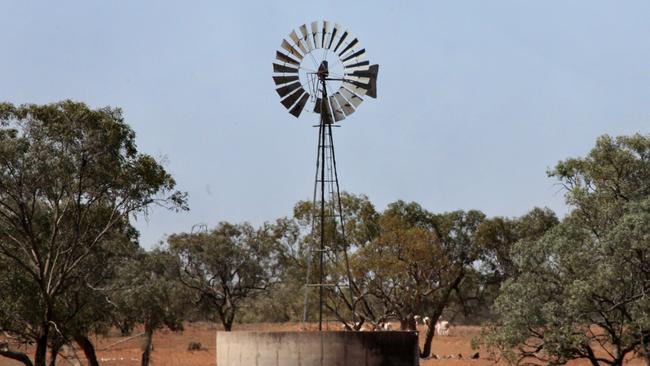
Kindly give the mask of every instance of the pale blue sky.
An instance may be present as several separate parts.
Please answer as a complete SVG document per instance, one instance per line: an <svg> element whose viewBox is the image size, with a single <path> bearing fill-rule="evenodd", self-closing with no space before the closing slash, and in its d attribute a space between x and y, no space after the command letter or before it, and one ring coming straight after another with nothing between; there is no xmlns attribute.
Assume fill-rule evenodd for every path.
<svg viewBox="0 0 650 366"><path fill-rule="evenodd" d="M136 134L140 150L164 158L180 189L190 192L190 213L176 214L155 210L147 221L139 220L143 246L149 247L169 233L190 230L194 223L216 224L219 220L262 222L289 214L296 201L311 198L317 133L314 114L295 119L282 108L271 79L274 53L287 33L306 22L323 19L336 21L356 34L374 62L380 64L378 99L367 101L335 131L341 186L347 191L367 194L380 210L396 199L414 200L433 211L478 208L490 215L518 216L535 206L548 206L563 215L566 211L559 189L544 173L560 159L586 154L599 134L650 133L650 1L423 1L419 2L303 1L231 2L203 1L0 1L0 99L16 103L44 103L69 98L94 106L120 106Z"/></svg>

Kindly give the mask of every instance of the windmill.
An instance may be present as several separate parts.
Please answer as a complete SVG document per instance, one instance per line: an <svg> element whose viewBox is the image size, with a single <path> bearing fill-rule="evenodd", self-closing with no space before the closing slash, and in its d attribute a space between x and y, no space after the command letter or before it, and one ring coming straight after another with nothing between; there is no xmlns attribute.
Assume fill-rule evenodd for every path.
<svg viewBox="0 0 650 366"><path fill-rule="evenodd" d="M309 251L305 291L305 302L303 322L307 320L307 309L310 288L318 288L319 298L319 330L322 330L323 310L323 289L328 286L341 287L339 283L326 283L326 277L324 263L326 253L329 253L332 260L336 260L337 246L332 242L334 235L326 235L326 218L333 218L335 233L339 225L343 244L343 254L348 275L348 283L352 282L347 261L347 248L345 240L345 224L342 209L332 131L332 125L348 117L357 110L365 97L376 98L376 83L379 65L371 65L367 58L365 49L360 47L358 39L335 23L327 21L314 21L308 25L304 24L292 32L284 39L276 53L276 60L273 64L274 81L283 106L297 119L305 109L319 115L319 129L313 202L315 207L320 202L320 210L314 213L312 220L312 234L315 242L319 244L317 248L311 247ZM311 278L311 258L314 252L318 254L318 279L315 283ZM317 229L315 222L320 222Z"/></svg>

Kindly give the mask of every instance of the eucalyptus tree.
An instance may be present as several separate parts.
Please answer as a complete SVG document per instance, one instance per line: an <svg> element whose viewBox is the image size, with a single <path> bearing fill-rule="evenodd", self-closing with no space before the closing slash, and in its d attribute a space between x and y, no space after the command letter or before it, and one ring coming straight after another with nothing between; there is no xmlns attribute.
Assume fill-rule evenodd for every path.
<svg viewBox="0 0 650 366"><path fill-rule="evenodd" d="M487 344L500 350L509 361L522 363L540 361L552 364L563 364L572 359L586 359L594 365L621 365L630 354L644 355L647 361L650 339L650 240L650 136L633 135L614 138L602 135L586 157L560 161L548 174L557 178L566 191L566 201L573 209L563 221L537 240L522 240L513 247L512 261L518 275L506 281L495 304L495 311L499 317L484 338Z"/></svg>
<svg viewBox="0 0 650 366"><path fill-rule="evenodd" d="M144 341L141 365L145 366L149 365L153 348L153 336L155 331L164 327L174 331L183 330L183 321L191 305L191 295L186 287L182 285L178 279L179 267L178 258L169 252L159 247L149 252L141 251L121 266L119 274L114 285L115 291L111 292L112 303L117 307L117 313L113 319L118 321L120 325L132 328L137 324L142 325L144 330Z"/></svg>
<svg viewBox="0 0 650 366"><path fill-rule="evenodd" d="M68 312L68 300L77 296L77 291L92 289L99 291L107 279L97 276L97 267L88 265L112 249L112 244L130 240L133 230L129 223L131 216L144 213L154 204L174 209L185 209L185 195L174 190L175 181L153 157L138 152L135 142L135 134L125 121L120 110L116 108L91 109L83 103L64 101L46 105L24 105L0 104L0 258L11 267L11 286L0 291L13 291L0 296L0 320L3 330L36 345L34 365L45 366L48 343L58 336L58 323L69 323L76 314Z"/></svg>
<svg viewBox="0 0 650 366"><path fill-rule="evenodd" d="M391 317L399 318L402 329L415 329L414 315L421 314L430 317L431 321L426 333L424 345L421 353L422 357L428 357L434 333L434 325L451 302L455 293L461 293L464 283L481 253L481 248L475 242L476 230L486 216L478 210L458 211L439 214L435 214L425 210L418 204L398 201L389 205L379 219L379 234L375 239L356 253L354 257L354 275L360 287L364 288L368 303L373 304L373 314L366 314L375 318L374 322L382 322Z"/></svg>
<svg viewBox="0 0 650 366"><path fill-rule="evenodd" d="M168 239L170 249L179 259L179 279L195 296L197 305L204 306L211 311L215 312L226 331L230 331L236 316L244 302L266 292L277 277L278 261L277 242L268 224L256 229L249 224L233 224L222 222L212 230L170 235Z"/></svg>

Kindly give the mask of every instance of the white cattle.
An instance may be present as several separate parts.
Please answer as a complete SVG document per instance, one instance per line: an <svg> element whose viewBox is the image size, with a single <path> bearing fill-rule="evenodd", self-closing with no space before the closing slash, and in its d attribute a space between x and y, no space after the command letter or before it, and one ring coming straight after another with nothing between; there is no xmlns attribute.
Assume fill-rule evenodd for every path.
<svg viewBox="0 0 650 366"><path fill-rule="evenodd" d="M425 325L429 326L431 322L430 318L425 316L423 319L424 325Z"/></svg>
<svg viewBox="0 0 650 366"><path fill-rule="evenodd" d="M448 336L449 334L449 329L450 325L448 321L437 321L435 325L435 333L441 336Z"/></svg>
<svg viewBox="0 0 650 366"><path fill-rule="evenodd" d="M416 325L423 324L422 321L422 317L419 315L415 315L414 318Z"/></svg>

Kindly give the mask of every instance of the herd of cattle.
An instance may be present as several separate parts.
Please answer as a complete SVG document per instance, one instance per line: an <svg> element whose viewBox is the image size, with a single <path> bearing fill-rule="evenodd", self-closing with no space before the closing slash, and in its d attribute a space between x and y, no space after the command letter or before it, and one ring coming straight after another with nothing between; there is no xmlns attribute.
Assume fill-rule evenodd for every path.
<svg viewBox="0 0 650 366"><path fill-rule="evenodd" d="M389 322L384 322L374 326L368 324L364 324L359 327L359 323L354 323L354 328L363 331L390 331L394 329L392 324ZM444 336L448 336L449 334L450 325L449 321L442 320L435 323L434 330L436 335ZM428 317L422 317L418 315L415 315L414 318L416 325L425 325L428 327L431 323L431 319ZM345 330L349 328L342 324L341 329Z"/></svg>

